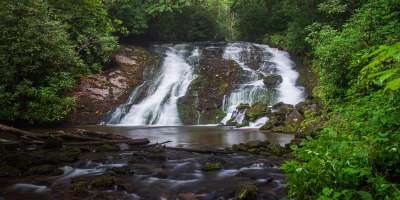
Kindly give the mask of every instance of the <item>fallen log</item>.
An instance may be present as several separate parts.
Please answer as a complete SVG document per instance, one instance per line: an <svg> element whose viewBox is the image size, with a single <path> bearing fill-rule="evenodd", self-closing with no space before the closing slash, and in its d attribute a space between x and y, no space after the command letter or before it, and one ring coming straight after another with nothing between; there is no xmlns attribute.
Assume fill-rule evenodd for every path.
<svg viewBox="0 0 400 200"><path fill-rule="evenodd" d="M26 131L12 127L2 124L0 124L0 131L15 135L16 136L20 138L31 140L40 140L39 138L43 136L44 135L37 134L32 132Z"/></svg>
<svg viewBox="0 0 400 200"><path fill-rule="evenodd" d="M91 137L104 139L115 140L128 140L131 138L120 135L111 133L100 132L94 131L90 131L82 129L76 129L75 131L74 129L73 135L85 136L86 137Z"/></svg>
<svg viewBox="0 0 400 200"><path fill-rule="evenodd" d="M194 149L187 148L175 147L164 147L169 150L181 151L194 153L205 154L230 154L235 153L234 151L222 150L210 150Z"/></svg>
<svg viewBox="0 0 400 200"><path fill-rule="evenodd" d="M112 140L98 141L80 142L71 142L63 143L64 145L71 146L79 146L91 145L95 145L114 144L120 144L124 143L130 145L146 145L150 143L150 141L146 138L142 139L137 139L119 140Z"/></svg>
<svg viewBox="0 0 400 200"><path fill-rule="evenodd" d="M96 138L84 136L74 135L76 134L67 133L63 131L58 131L56 132L50 132L49 134L50 136L57 137L63 140L68 140L85 141L104 141L105 139L100 138Z"/></svg>

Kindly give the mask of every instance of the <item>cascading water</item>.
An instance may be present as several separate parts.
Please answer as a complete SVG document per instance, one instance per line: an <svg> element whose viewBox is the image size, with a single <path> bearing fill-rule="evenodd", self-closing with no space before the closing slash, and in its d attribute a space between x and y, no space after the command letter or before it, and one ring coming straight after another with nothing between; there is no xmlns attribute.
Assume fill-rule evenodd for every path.
<svg viewBox="0 0 400 200"><path fill-rule="evenodd" d="M119 124L126 125L180 125L181 122L178 116L177 107L177 102L180 97L184 96L191 82L194 78L192 62L199 56L199 50L195 49L190 53L186 45L174 45L176 46L170 47L166 50L164 59L159 73L155 80L150 85L146 95L140 102L132 105L126 115L120 118ZM132 101L138 98L134 91L133 97L132 95L130 99ZM113 115L116 116L119 114L120 110L117 109Z"/></svg>
<svg viewBox="0 0 400 200"><path fill-rule="evenodd" d="M278 102L282 102L290 104L295 104L303 100L303 88L295 85L299 75L293 68L295 66L286 52L275 49L268 46L244 42L223 44L219 43L214 44L202 43L199 45L190 44L170 45L163 45L156 47L157 52L163 54L163 60L159 70L152 73L152 77L147 80L141 85L134 90L126 103L118 107L110 116L106 123L108 124L131 125L143 125L174 126L182 124L178 113L178 102L179 98L184 97L191 83L196 77L196 73L199 67L200 57L203 59L210 57L227 60L233 60L240 69L239 77L235 79L231 90L229 94L225 94L224 98L217 101L223 101L221 108L226 114L221 123L226 125L228 121L242 122L245 116L246 110L239 110L235 109L242 103L246 103L251 105L257 102L262 102L271 105ZM263 83L263 78L271 74L276 74L282 76L282 81L277 87L273 88L268 87ZM257 128L262 126L269 118L263 117L249 124L249 128ZM221 50L219 55L202 55L201 52L210 47ZM197 123L200 122L201 113L198 109L195 113L197 118Z"/></svg>
<svg viewBox="0 0 400 200"><path fill-rule="evenodd" d="M240 124L242 122L245 111L238 111L237 108L240 104L244 103L252 105L257 102L266 102L270 105L277 102L282 102L290 104L295 104L303 100L303 88L296 86L296 82L299 75L293 68L294 64L290 59L287 53L270 47L266 45L253 44L249 43L234 43L229 45L225 48L224 57L226 59L233 59L246 73L244 83L240 84L229 96L225 97L223 101L223 109L227 114L221 122L221 123L225 124L233 118L233 121ZM275 89L267 89L263 82L263 77L269 74L275 74L282 76L282 83ZM255 122L251 122L249 128L260 128L268 119L264 117ZM250 67L248 63L249 59L254 59L258 59L256 66Z"/></svg>

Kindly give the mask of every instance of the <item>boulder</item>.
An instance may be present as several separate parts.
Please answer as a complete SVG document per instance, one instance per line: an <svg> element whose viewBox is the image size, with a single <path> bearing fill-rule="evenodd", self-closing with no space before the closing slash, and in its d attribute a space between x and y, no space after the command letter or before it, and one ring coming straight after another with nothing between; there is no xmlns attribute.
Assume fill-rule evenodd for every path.
<svg viewBox="0 0 400 200"><path fill-rule="evenodd" d="M273 88L277 87L280 83L282 83L283 80L281 76L280 75L272 74L271 75L265 76L263 79L263 81L266 87L269 88Z"/></svg>
<svg viewBox="0 0 400 200"><path fill-rule="evenodd" d="M247 183L240 185L239 188L236 193L235 198L235 199L240 200L253 200L257 199L258 187L254 184L250 183Z"/></svg>
<svg viewBox="0 0 400 200"><path fill-rule="evenodd" d="M271 113L271 109L265 104L260 102L256 102L258 103L253 104L248 111L247 111L245 115L245 119L248 121L254 121Z"/></svg>
<svg viewBox="0 0 400 200"><path fill-rule="evenodd" d="M282 113L287 113L294 109L294 106L289 104L286 104L282 102L280 102L276 104L271 108L277 112Z"/></svg>

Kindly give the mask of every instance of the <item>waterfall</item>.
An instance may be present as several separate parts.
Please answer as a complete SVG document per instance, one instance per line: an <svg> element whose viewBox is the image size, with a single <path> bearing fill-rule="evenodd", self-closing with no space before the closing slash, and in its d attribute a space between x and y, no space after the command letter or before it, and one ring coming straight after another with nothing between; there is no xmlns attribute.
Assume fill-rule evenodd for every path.
<svg viewBox="0 0 400 200"><path fill-rule="evenodd" d="M245 116L245 110L239 111L235 108L242 103L246 103L251 105L257 102L262 102L271 106L275 103L280 102L291 104L295 104L303 100L303 88L296 85L299 74L294 69L294 64L286 52L263 45L245 42L237 42L235 43L216 43L212 44L208 43L192 44L164 45L154 46L157 53L161 54L162 60L161 65L153 71L144 83L134 89L127 102L117 107L104 123L133 126L147 125L166 126L173 126L182 125L178 112L178 100L186 95L190 85L197 76L196 73L199 68L200 59L206 59L210 57L234 61L240 69L239 77L235 77L230 91L223 96L223 99L216 101L222 101L221 110L227 114L220 123L225 124L233 118L235 122L241 123ZM276 74L282 76L282 81L276 88L268 88L264 85L263 78L270 74ZM262 126L268 119L265 117L250 123L249 127L256 128ZM205 54L204 50L211 47L221 54L211 55ZM194 118L199 124L203 114L196 109Z"/></svg>
<svg viewBox="0 0 400 200"><path fill-rule="evenodd" d="M159 126L168 125L181 125L177 110L177 102L180 97L184 96L191 82L194 78L193 67L190 62L196 59L199 55L199 49L195 48L188 56L188 49L186 45L174 45L176 46L170 47L166 50L159 74L155 78L150 85L146 95L141 101L131 106L127 114L120 120L119 124L126 125L161 125Z"/></svg>
<svg viewBox="0 0 400 200"><path fill-rule="evenodd" d="M257 102L264 102L270 105L278 102L282 102L290 104L295 104L303 100L303 88L295 85L299 75L299 73L293 69L294 65L287 53L274 48L270 48L269 46L249 43L234 43L226 46L224 53L224 58L233 60L246 72L244 82L239 85L236 90L232 91L230 95L223 100L223 109L226 114L221 123L226 124L230 119L234 118L234 122L241 123L242 117L237 117L243 115L243 113L237 111L237 107L242 103L246 103L251 105ZM269 74L279 74L282 78L282 82L276 89L267 89L263 82L263 77ZM253 123L251 122L249 127L255 128L260 127L266 122L267 118L262 118ZM251 67L249 65L249 59L255 59L255 57L259 58L257 61L258 65Z"/></svg>

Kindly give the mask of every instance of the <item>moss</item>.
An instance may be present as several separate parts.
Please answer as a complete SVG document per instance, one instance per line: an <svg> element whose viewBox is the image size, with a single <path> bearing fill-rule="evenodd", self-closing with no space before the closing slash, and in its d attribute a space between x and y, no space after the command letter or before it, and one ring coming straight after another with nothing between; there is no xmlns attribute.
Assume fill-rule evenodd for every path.
<svg viewBox="0 0 400 200"><path fill-rule="evenodd" d="M123 166L125 167L115 167L110 169L109 172L113 173L117 175L130 175L134 174L133 170L127 166Z"/></svg>
<svg viewBox="0 0 400 200"><path fill-rule="evenodd" d="M222 164L220 162L212 163L207 162L207 163L203 165L202 170L205 171L214 171L222 169Z"/></svg>
<svg viewBox="0 0 400 200"><path fill-rule="evenodd" d="M118 178L110 174L106 174L97 177L93 180L91 184L91 188L97 190L104 190L111 189L116 185Z"/></svg>
<svg viewBox="0 0 400 200"><path fill-rule="evenodd" d="M246 183L241 185L240 184L239 188L236 193L235 198L235 199L240 200L253 200L257 199L257 197L258 189L256 185L250 183Z"/></svg>
<svg viewBox="0 0 400 200"><path fill-rule="evenodd" d="M88 183L86 181L80 180L81 181L77 181L73 183L70 189L72 193L74 193L76 195L84 195L88 194Z"/></svg>
<svg viewBox="0 0 400 200"><path fill-rule="evenodd" d="M243 119L243 122L239 124L236 125L236 128L239 128L249 126L250 123L249 122L246 118L244 121Z"/></svg>
<svg viewBox="0 0 400 200"><path fill-rule="evenodd" d="M96 147L96 152L109 152L118 151L120 150L119 147L118 147L115 145L106 144Z"/></svg>
<svg viewBox="0 0 400 200"><path fill-rule="evenodd" d="M19 176L23 173L17 168L12 166L1 164L0 167L0 177L12 177Z"/></svg>
<svg viewBox="0 0 400 200"><path fill-rule="evenodd" d="M247 103L242 103L238 105L236 109L239 110L251 109L250 108L252 107Z"/></svg>
<svg viewBox="0 0 400 200"><path fill-rule="evenodd" d="M63 174L63 171L56 166L52 165L39 165L41 166L36 166L29 169L28 174L33 175L44 175L55 176Z"/></svg>
<svg viewBox="0 0 400 200"><path fill-rule="evenodd" d="M246 120L250 121L254 121L261 117L265 116L271 112L267 105L260 102L256 102L258 103L253 104L250 109L246 112Z"/></svg>
<svg viewBox="0 0 400 200"><path fill-rule="evenodd" d="M283 147L278 144L271 144L268 146L270 153L271 153L278 156L282 156L284 154L288 153L286 148Z"/></svg>

